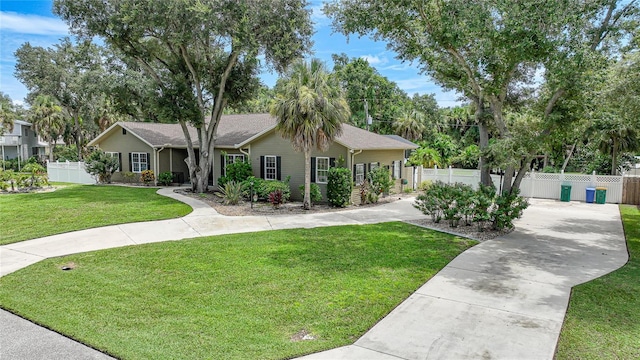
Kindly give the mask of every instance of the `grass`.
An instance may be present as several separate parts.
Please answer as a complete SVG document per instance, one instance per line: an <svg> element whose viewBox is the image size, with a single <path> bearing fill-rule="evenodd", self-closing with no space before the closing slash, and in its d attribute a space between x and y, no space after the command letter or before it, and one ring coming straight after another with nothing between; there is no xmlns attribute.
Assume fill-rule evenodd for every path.
<svg viewBox="0 0 640 360"><path fill-rule="evenodd" d="M625 266L605 276L578 286L573 289L568 310L560 337L556 355L556 359L640 359L640 211L637 207L622 205L620 207L630 258Z"/></svg>
<svg viewBox="0 0 640 360"><path fill-rule="evenodd" d="M0 306L112 355L124 359L283 359L350 344L354 341L460 253L476 242L402 223L287 230L219 236L106 250L46 260L0 279ZM316 340L296 341L298 336L310 333ZM76 266L72 271L59 270L66 264Z"/></svg>
<svg viewBox="0 0 640 360"><path fill-rule="evenodd" d="M180 217L192 212L191 207L175 200L156 194L157 188L134 188L115 186L75 185L58 189L54 192L0 195L0 222L1 226L0 245L61 233L109 225Z"/></svg>

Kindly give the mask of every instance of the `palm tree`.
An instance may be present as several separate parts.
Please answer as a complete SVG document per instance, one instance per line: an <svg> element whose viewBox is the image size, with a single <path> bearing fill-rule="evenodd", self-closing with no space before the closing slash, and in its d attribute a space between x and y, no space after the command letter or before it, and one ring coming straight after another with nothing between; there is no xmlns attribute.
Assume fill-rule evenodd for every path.
<svg viewBox="0 0 640 360"><path fill-rule="evenodd" d="M640 146L638 140L638 135L636 130L630 123L610 114L605 114L602 119L598 120L593 129L600 134L598 141L598 148L602 154L610 154L612 158L611 171L611 175L615 175L618 165L618 156L622 153L636 150Z"/></svg>
<svg viewBox="0 0 640 360"><path fill-rule="evenodd" d="M65 122L61 106L60 106L54 101L52 97L45 95L39 95L35 100L30 112L30 119L39 135L43 140L48 142L49 146L49 160L53 162L53 147L57 139L61 136L65 129Z"/></svg>
<svg viewBox="0 0 640 360"><path fill-rule="evenodd" d="M424 131L426 127L424 123L424 115L420 112L414 110L409 112L406 111L402 113L400 117L394 121L392 126L395 133L400 136L411 141L415 141L421 139Z"/></svg>
<svg viewBox="0 0 640 360"><path fill-rule="evenodd" d="M304 152L305 164L305 188L303 204L304 209L310 209L311 152L314 147L321 151L325 151L331 143L342 131L341 124L349 119L350 111L342 90L332 76L327 72L324 64L319 59L312 59L310 63L299 61L294 64L277 87L276 96L271 105L271 114L279 120L276 129L282 137L291 141L294 150Z"/></svg>

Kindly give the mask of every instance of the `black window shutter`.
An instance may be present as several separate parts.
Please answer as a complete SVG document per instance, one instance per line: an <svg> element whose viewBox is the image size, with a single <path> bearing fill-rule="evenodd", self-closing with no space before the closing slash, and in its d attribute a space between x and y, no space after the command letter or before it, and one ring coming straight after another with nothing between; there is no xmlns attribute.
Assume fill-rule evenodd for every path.
<svg viewBox="0 0 640 360"><path fill-rule="evenodd" d="M278 181L282 180L281 175L281 156L277 156L276 159L276 177Z"/></svg>
<svg viewBox="0 0 640 360"><path fill-rule="evenodd" d="M356 179L356 166L358 165L354 164L353 167L353 179L354 183Z"/></svg>
<svg viewBox="0 0 640 360"><path fill-rule="evenodd" d="M311 157L311 182L314 183L316 182L316 157Z"/></svg>
<svg viewBox="0 0 640 360"><path fill-rule="evenodd" d="M129 172L132 172L133 168L132 170L132 166L133 160L132 153L129 153Z"/></svg>
<svg viewBox="0 0 640 360"><path fill-rule="evenodd" d="M151 170L150 161L150 153L145 154L147 155L146 162L146 166L147 170ZM158 173L158 169L153 170L157 173Z"/></svg>
<svg viewBox="0 0 640 360"><path fill-rule="evenodd" d="M264 156L260 156L260 178L264 179L265 177L265 158Z"/></svg>
<svg viewBox="0 0 640 360"><path fill-rule="evenodd" d="M225 165L225 155L223 154L221 154L221 176L226 176Z"/></svg>
<svg viewBox="0 0 640 360"><path fill-rule="evenodd" d="M329 166L331 167L335 167L335 158L330 158L329 161Z"/></svg>
<svg viewBox="0 0 640 360"><path fill-rule="evenodd" d="M119 152L118 155L118 162L119 160L118 166L118 170L116 171L122 171L122 153Z"/></svg>

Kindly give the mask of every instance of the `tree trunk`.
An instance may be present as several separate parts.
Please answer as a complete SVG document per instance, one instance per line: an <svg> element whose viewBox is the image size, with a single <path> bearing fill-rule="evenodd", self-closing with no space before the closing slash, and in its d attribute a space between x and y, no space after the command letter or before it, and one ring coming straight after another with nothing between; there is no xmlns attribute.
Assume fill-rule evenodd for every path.
<svg viewBox="0 0 640 360"><path fill-rule="evenodd" d="M481 153L479 161L479 166L481 178L481 184L487 186L491 186L492 182L490 175L490 170L484 152L487 148L489 143L489 138L488 129L485 123L484 118L484 103L482 99L476 101L477 108L475 114L475 120L478 125L479 129L479 146Z"/></svg>
<svg viewBox="0 0 640 360"><path fill-rule="evenodd" d="M527 171L531 170L530 169L529 165L531 164L532 158L527 158L522 164L519 170L518 171L513 183L512 189L515 188L519 189L523 178Z"/></svg>
<svg viewBox="0 0 640 360"><path fill-rule="evenodd" d="M513 186L513 179L515 172L515 170L513 166L508 166L504 171L504 175L502 181L501 192L502 194L506 193L509 194L512 192Z"/></svg>
<svg viewBox="0 0 640 360"><path fill-rule="evenodd" d="M616 175L617 163L617 142L615 138L613 139L612 148L612 158L611 175Z"/></svg>
<svg viewBox="0 0 640 360"><path fill-rule="evenodd" d="M52 162L54 161L54 156L53 151L55 142L50 141L48 142L49 146L49 161Z"/></svg>
<svg viewBox="0 0 640 360"><path fill-rule="evenodd" d="M564 172L568 164L569 160L570 160L575 149L577 144L577 141L573 143L571 148L564 161L562 166L561 171Z"/></svg>
<svg viewBox="0 0 640 360"><path fill-rule="evenodd" d="M304 150L305 164L305 186L303 203L303 207L306 211L311 209L310 195L311 173L311 155L309 150Z"/></svg>
<svg viewBox="0 0 640 360"><path fill-rule="evenodd" d="M78 161L82 161L82 133L79 121L79 117L76 113L74 116L74 124L76 135L76 143L77 149Z"/></svg>

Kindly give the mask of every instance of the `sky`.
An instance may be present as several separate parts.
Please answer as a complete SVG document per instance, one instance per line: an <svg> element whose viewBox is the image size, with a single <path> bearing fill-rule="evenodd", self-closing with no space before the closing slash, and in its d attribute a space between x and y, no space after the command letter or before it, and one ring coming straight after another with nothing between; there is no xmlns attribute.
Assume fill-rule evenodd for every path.
<svg viewBox="0 0 640 360"><path fill-rule="evenodd" d="M441 107L446 107L458 105L457 96L454 92L445 92L425 75L420 74L417 66L409 63L403 63L395 59L395 52L387 50L385 42L376 42L367 37L359 38L353 35L348 39L343 35L332 32L330 20L321 12L322 1L311 1L312 18L315 24L313 56L325 61L330 69L334 66L330 55L345 53L351 58L364 58L384 76L395 83L410 96L414 94L433 94ZM28 42L33 46L51 47L59 42L61 38L70 35L67 24L52 13L52 0L0 0L0 91L10 96L14 102L21 104L29 91L14 76L16 59L14 53L23 43ZM278 78L277 74L263 73L261 77L262 82L271 88Z"/></svg>

